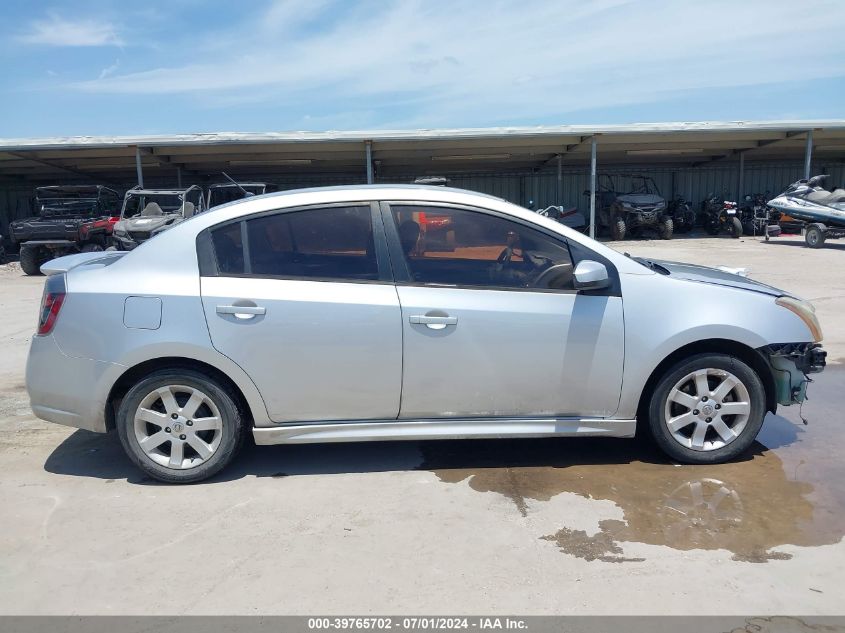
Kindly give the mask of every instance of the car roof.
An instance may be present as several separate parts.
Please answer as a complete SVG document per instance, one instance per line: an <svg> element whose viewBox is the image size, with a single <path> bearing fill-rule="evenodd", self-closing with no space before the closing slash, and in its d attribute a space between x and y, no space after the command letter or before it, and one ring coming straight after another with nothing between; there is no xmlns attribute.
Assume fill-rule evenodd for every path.
<svg viewBox="0 0 845 633"><path fill-rule="evenodd" d="M249 186L267 186L268 183L262 182L241 182L233 183L227 182L229 183L216 183L208 185L208 189L225 188L236 188L240 186L244 187Z"/></svg>
<svg viewBox="0 0 845 633"><path fill-rule="evenodd" d="M398 184L370 184L366 185L341 185L293 189L267 194L262 197L277 197L289 195L324 192L328 193L348 191L374 192L379 191L391 192L395 194L406 192L422 195L426 192L437 194L434 199L441 200L444 193L458 193L505 202L502 198L479 192L455 187L432 185Z"/></svg>

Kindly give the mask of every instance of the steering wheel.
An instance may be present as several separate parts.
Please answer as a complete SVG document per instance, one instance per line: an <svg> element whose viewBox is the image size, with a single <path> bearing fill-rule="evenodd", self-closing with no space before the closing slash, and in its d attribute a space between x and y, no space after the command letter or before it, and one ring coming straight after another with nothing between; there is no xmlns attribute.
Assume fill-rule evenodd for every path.
<svg viewBox="0 0 845 633"><path fill-rule="evenodd" d="M568 281L572 278L573 265L570 263L560 263L544 269L536 276L529 287L542 289L555 288L561 288L564 286L558 282L565 280Z"/></svg>

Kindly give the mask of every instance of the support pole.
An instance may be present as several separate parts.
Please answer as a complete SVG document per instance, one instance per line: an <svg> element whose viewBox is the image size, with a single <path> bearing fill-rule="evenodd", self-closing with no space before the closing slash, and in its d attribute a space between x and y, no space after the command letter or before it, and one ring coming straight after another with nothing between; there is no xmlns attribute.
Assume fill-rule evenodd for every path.
<svg viewBox="0 0 845 633"><path fill-rule="evenodd" d="M182 170L181 166L177 166L177 185L181 190L182 186Z"/></svg>
<svg viewBox="0 0 845 633"><path fill-rule="evenodd" d="M136 164L136 169L138 184L142 188L144 188L143 175L141 159L141 155L140 148L136 146L135 160Z"/></svg>
<svg viewBox="0 0 845 633"><path fill-rule="evenodd" d="M372 141L365 141L366 167L367 184L373 184L374 182L373 174L372 151Z"/></svg>
<svg viewBox="0 0 845 633"><path fill-rule="evenodd" d="M809 179L811 175L811 165L813 146L813 130L808 130L807 135L805 151L804 172L804 178Z"/></svg>
<svg viewBox="0 0 845 633"><path fill-rule="evenodd" d="M743 199L744 191L744 152L739 152L739 166L738 185L737 204L739 205Z"/></svg>
<svg viewBox="0 0 845 633"><path fill-rule="evenodd" d="M595 238L596 221L595 214L596 190L596 173L597 151L597 140L594 136L591 140L591 160L590 183L590 237Z"/></svg>
<svg viewBox="0 0 845 633"><path fill-rule="evenodd" d="M557 193L556 197L557 201L557 205L561 207L563 206L562 193L563 189L562 184L562 154L558 153L557 156Z"/></svg>

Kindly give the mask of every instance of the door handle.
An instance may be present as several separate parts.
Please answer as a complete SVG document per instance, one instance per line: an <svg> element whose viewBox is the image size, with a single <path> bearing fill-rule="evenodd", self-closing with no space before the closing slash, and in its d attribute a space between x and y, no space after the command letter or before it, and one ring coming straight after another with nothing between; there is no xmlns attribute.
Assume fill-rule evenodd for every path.
<svg viewBox="0 0 845 633"><path fill-rule="evenodd" d="M240 319L249 319L253 318L257 315L263 315L266 313L266 309L262 306L234 305L217 305L216 310L217 314L226 315L233 315Z"/></svg>
<svg viewBox="0 0 845 633"><path fill-rule="evenodd" d="M449 325L456 325L458 321L457 317L451 316L427 315L412 315L408 317L411 324L422 324L427 326L428 328L438 330L443 329Z"/></svg>

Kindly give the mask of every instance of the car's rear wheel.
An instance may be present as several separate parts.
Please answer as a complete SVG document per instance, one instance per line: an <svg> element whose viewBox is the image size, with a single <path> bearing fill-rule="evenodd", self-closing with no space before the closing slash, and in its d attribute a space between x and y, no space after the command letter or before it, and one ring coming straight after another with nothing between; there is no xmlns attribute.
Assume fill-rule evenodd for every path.
<svg viewBox="0 0 845 633"><path fill-rule="evenodd" d="M696 464L712 464L731 460L746 451L754 441L761 427L766 413L765 390L761 379L751 367L738 358L725 354L699 354L676 364L665 372L655 386L648 409L651 434L661 449L678 462Z"/></svg>
<svg viewBox="0 0 845 633"><path fill-rule="evenodd" d="M122 401L117 417L117 427L122 445L130 459L150 476L161 481L173 483L188 483L203 480L217 473L233 459L242 444L244 432L242 416L232 395L224 387L200 372L184 369L167 369L153 373L131 388Z"/></svg>

